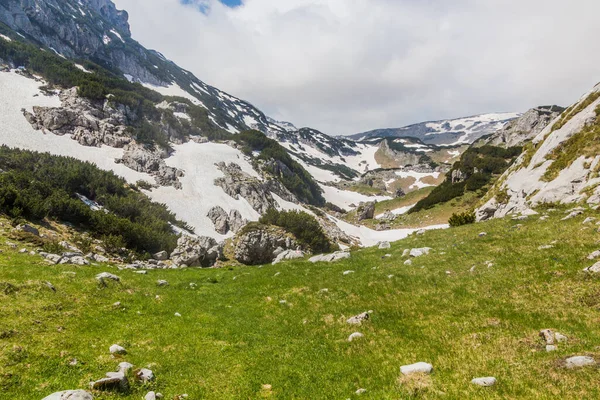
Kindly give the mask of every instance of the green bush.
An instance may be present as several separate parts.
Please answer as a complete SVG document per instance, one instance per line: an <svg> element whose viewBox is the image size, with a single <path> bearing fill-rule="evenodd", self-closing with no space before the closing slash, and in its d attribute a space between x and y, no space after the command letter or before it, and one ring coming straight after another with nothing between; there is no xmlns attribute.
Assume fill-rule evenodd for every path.
<svg viewBox="0 0 600 400"><path fill-rule="evenodd" d="M48 154L12 149L2 145L0 149L0 198L0 211L12 216L36 220L41 220L48 217L82 226L96 237L111 236L121 237L120 247L128 247L141 253L164 250L172 251L176 245L177 237L172 229L172 225L184 226L164 205L151 202L145 195L128 187L126 182L112 173L100 170L93 164L66 157L53 156ZM104 206L105 210L95 211L78 198L78 193Z"/></svg>
<svg viewBox="0 0 600 400"><path fill-rule="evenodd" d="M332 244L323 231L317 220L309 214L305 212L293 210L294 211L281 211L271 208L260 218L259 223L266 225L272 225L279 226L295 236L299 243L308 248L315 253L326 253L336 250L337 246Z"/></svg>
<svg viewBox="0 0 600 400"><path fill-rule="evenodd" d="M267 161L274 161L266 166L265 169L274 176L291 192L300 200L306 203L317 206L321 206L325 204L325 200L322 195L322 191L318 184L306 170L289 155L285 148L276 141L265 136L262 132L256 131L245 131L235 136L235 141L242 145L244 152L249 155L254 151L260 152L258 158Z"/></svg>
<svg viewBox="0 0 600 400"><path fill-rule="evenodd" d="M471 211L466 211L468 212L459 213L455 213L450 217L448 222L451 227L456 227L460 226L475 223L476 219L475 213Z"/></svg>

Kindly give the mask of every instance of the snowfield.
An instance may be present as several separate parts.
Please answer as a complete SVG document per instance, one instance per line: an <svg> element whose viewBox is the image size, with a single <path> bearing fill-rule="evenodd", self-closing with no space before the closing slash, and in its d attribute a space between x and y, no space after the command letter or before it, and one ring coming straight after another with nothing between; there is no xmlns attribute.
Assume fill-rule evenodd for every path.
<svg viewBox="0 0 600 400"><path fill-rule="evenodd" d="M181 179L182 191L171 187L161 187L145 193L153 200L165 204L177 217L195 228L195 234L209 236L221 241L232 234L221 235L216 232L212 223L206 216L211 207L219 205L228 212L232 209L237 209L245 219L258 221L259 215L244 198L236 200L227 195L222 188L214 185L214 179L224 175L214 164L221 161L228 163L235 162L248 174L258 177L247 158L238 150L224 144L210 143L199 144L191 142L180 145L173 145L174 155L165 160L168 165L181 169L186 173ZM33 106L56 107L61 105L58 95L46 96L38 88L46 83L24 77L14 71L0 73L0 143L12 147L70 157L95 163L99 168L110 171L132 183L142 180L154 183L154 178L148 174L134 171L121 164L114 163L115 159L122 158L123 150L106 146L99 147L86 147L71 139L70 135L59 136L34 130L22 114L21 107L31 111ZM365 227L358 227L332 217L328 217L348 234L359 239L363 246L371 246L382 240L393 241L403 239L416 229L403 229L378 232ZM361 201L384 200L391 199L386 196L371 197L322 185L327 200L341 207L348 209L351 202L357 204ZM302 206L282 200L277 195L273 195L282 209L296 209L311 212ZM351 161L357 166L364 158L357 156ZM171 95L181 95L173 86L168 89ZM370 149L366 153L369 157L375 153ZM426 228L429 229L446 227L442 225Z"/></svg>

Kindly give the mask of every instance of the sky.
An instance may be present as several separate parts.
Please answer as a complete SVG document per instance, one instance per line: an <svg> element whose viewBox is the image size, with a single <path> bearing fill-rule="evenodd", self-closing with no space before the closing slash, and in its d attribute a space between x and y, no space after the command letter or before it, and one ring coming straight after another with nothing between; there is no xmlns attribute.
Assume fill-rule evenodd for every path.
<svg viewBox="0 0 600 400"><path fill-rule="evenodd" d="M600 53L598 49L600 2L595 0L406 0L115 0L116 6L129 12L133 38L149 48L156 49L205 82L252 103L272 118L293 122L298 127L308 126L332 135L351 134L378 128L398 127L422 121L460 117L490 112L523 112L534 106L549 104L570 105L600 80Z"/></svg>

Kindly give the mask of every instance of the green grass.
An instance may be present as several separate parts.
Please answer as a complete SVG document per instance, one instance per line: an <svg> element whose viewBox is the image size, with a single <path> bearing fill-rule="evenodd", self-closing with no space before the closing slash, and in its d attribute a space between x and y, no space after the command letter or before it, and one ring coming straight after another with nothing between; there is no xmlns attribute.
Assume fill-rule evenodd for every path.
<svg viewBox="0 0 600 400"><path fill-rule="evenodd" d="M558 221L564 214L557 211L545 223L534 216L515 229L516 222L505 219L413 236L393 244L391 250L366 249L354 252L350 260L332 264L313 264L301 261L274 266L151 271L146 276L105 266L47 266L37 258L0 246L0 398L37 400L54 391L87 387L88 382L114 369L120 361L130 361L138 367L151 366L158 379L145 388L135 384L129 394L95 393L96 399L140 399L150 389L162 392L168 400L184 392L192 399L355 399L358 387L369 390L360 399L469 399L473 398L588 399L600 397L597 368L566 370L560 362L570 355L589 354L599 357L600 279L580 272L592 263L584 257L598 248L596 226L580 224L590 213L566 222ZM432 362L436 371L428 378L399 380L399 366L419 361ZM552 328L570 337L556 352L546 353L537 333L542 328ZM422 246L433 247L433 254L415 259L412 266L403 265L402 250ZM121 275L122 283L100 288L93 275L106 270ZM367 310L374 310L370 321L357 328L347 325L344 319ZM477 376L496 376L498 386L482 389L468 383ZM112 359L107 348L115 342L130 350L122 359ZM346 339L353 331L361 331L366 337L350 344ZM157 279L167 279L171 285L160 289L156 284ZM52 281L58 292L49 291L41 282ZM555 240L554 249L537 250ZM80 365L68 366L70 358L78 358ZM262 390L262 384L272 384L272 391ZM118 309L111 306L117 300L123 304ZM495 265L489 268L484 265L489 260ZM343 277L344 270L356 271ZM480 230L489 234L478 238Z"/></svg>

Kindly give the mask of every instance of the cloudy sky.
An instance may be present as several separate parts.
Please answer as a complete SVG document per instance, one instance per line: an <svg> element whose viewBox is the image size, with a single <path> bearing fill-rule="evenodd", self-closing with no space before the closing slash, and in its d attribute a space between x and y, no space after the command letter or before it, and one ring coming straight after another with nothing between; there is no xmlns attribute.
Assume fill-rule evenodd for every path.
<svg viewBox="0 0 600 400"><path fill-rule="evenodd" d="M553 103L567 106L600 80L599 23L600 1L594 0L313 0L114 0L118 7L129 11L133 37L147 47L156 49L209 84L249 101L272 117L315 128L330 134L350 134L377 128L401 126L426 120L458 117L488 112L523 111L533 106Z"/></svg>

